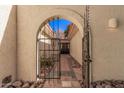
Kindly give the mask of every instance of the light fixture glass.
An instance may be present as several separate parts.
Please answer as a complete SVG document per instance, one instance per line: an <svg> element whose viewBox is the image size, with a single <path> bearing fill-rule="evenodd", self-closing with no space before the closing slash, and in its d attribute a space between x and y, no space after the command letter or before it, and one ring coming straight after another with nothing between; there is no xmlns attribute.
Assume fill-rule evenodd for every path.
<svg viewBox="0 0 124 93"><path fill-rule="evenodd" d="M118 26L118 20L115 18L110 18L108 22L108 25L109 29L113 29L113 30L117 28Z"/></svg>

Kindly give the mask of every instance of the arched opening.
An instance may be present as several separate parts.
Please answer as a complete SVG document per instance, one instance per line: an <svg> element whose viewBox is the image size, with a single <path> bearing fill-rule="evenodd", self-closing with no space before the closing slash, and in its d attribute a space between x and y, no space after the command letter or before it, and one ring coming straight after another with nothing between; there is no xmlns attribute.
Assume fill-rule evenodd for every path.
<svg viewBox="0 0 124 93"><path fill-rule="evenodd" d="M41 79L45 79L46 81L50 82L51 80L55 82L54 83L53 86L49 85L46 86L49 87L81 87L80 84L80 80L81 82L83 78L82 77L82 40L83 36L77 25L69 20L60 16L53 16L49 18L42 23L38 31L37 38L37 80ZM64 31L60 31L60 25L66 23L60 23L60 20L64 20L68 22L69 23ZM60 85L56 86L55 81L57 81L61 83ZM70 71L70 72L68 71L69 69ZM80 42L80 46L79 44ZM72 83L73 81L73 85ZM49 84L51 83L47 83Z"/></svg>
<svg viewBox="0 0 124 93"><path fill-rule="evenodd" d="M73 63L74 65L71 64L71 68L79 67L77 68L79 68L77 72L74 72L77 74L78 72L78 76L76 76L81 78L77 80L78 83L78 87L80 87L80 85L79 81L83 81L82 75L83 69L82 71L82 46L83 30L81 26L74 23L75 21L68 20L68 17L58 16L53 16L49 18L42 23L38 31L37 38L37 80L42 79L48 80L49 81L53 80L54 82L57 81L61 79L63 73L62 72L62 68L64 69L66 66L65 67L60 64L62 63L61 61L63 60L61 55L63 54L65 55L66 53L71 55L71 53L73 50L73 56L71 56L72 61L77 61L77 65L75 62ZM57 23L56 27L55 26L51 27L49 23L52 21L58 20L60 20L62 19L70 21L70 23L72 24L68 25L68 30L71 27L73 27L77 30L78 34L77 36L75 32L71 29L73 34L68 34L67 37L63 37L65 38L63 40L60 36L59 25L60 25L59 21L57 21ZM67 85L67 87L74 87L75 86L70 86L72 85L72 82L71 83L66 81L66 82L63 83L63 87ZM40 52L39 47L40 46L39 41L43 42L44 44L41 46L44 46L44 48L40 54L39 50ZM79 37L79 34L81 38L77 40L75 39L71 44L70 41L72 38L73 40L73 36ZM43 61L47 60L46 62L47 65L50 65L48 66L44 66L43 65L45 65L44 63L41 67L41 62L40 63L41 58ZM55 61L53 61L57 59L56 64L55 70L53 72L52 70L54 66L55 66ZM46 28L53 31L50 31L51 33L48 34L46 30ZM80 51L80 59L78 55L77 53L76 55L77 49L79 53ZM69 31L64 31L64 35L66 36L66 35L68 32ZM58 87L54 85L56 84L54 83L53 86L50 85L49 87L56 87ZM47 57L47 53L43 50L46 50L49 51L48 55ZM73 76L73 74L71 73L65 73L67 74ZM40 57L42 53L45 54L45 55L42 56L43 58ZM81 44L76 47L73 47L73 46L77 45L77 44ZM56 54L54 50L54 49L57 47ZM55 28L59 28L58 29L56 32L55 30L54 32ZM39 33L42 33L40 38L39 37ZM53 21L52 24L53 25L55 25ZM50 49L47 49L45 46L46 46ZM79 63L78 60L79 59L81 60ZM77 57L77 59L75 60L75 57ZM45 67L47 70L47 71L44 69ZM40 39L42 37L43 40ZM53 53L52 55L51 57L51 53ZM61 80L61 84L62 86L62 82ZM80 40L81 42L77 41ZM47 45L48 43L50 45ZM65 45L62 44L64 43ZM48 61L49 59L49 62L47 62ZM42 71L42 76L41 74ZM72 81L71 79L69 80ZM47 44L45 44L46 42ZM78 43L76 44L74 43ZM72 48L72 50L70 49ZM42 66L43 68L41 68ZM71 70L73 70L72 68ZM75 85L74 83L73 85ZM68 36L69 35L71 36ZM46 68L47 67L49 68ZM52 74L51 72L52 71ZM55 73L56 72L58 73Z"/></svg>

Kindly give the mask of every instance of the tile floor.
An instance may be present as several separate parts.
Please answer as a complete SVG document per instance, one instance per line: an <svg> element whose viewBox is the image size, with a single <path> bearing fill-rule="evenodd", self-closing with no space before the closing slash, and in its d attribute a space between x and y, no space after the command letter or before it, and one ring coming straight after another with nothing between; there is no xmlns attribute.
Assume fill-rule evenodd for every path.
<svg viewBox="0 0 124 93"><path fill-rule="evenodd" d="M82 78L81 66L79 67L73 67L72 64L73 66L75 62L70 55L63 55L65 54L61 55L61 78L59 79L50 79L46 80L45 85L44 83L44 88L80 88L81 87L79 82Z"/></svg>

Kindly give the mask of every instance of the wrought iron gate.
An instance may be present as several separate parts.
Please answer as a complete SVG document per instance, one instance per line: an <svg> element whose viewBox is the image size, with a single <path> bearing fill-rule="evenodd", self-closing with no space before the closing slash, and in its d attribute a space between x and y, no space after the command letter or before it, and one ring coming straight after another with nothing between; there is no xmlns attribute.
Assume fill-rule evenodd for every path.
<svg viewBox="0 0 124 93"><path fill-rule="evenodd" d="M42 35L41 39L40 37L38 41L39 43L39 48L40 54L39 52L40 57L40 61L39 59L40 65L40 73L39 78L46 79L59 79L61 74L60 57L60 39L57 32L51 31L50 35L47 34L49 33L46 34L47 31L46 31L45 27L46 25L45 23L44 28L41 34Z"/></svg>
<svg viewBox="0 0 124 93"><path fill-rule="evenodd" d="M56 79L60 78L60 40L57 38L40 38L45 41L40 45L42 46L40 50L40 57L41 71L41 78L48 79ZM50 40L51 42L51 44L50 45L45 43L46 39L47 41Z"/></svg>

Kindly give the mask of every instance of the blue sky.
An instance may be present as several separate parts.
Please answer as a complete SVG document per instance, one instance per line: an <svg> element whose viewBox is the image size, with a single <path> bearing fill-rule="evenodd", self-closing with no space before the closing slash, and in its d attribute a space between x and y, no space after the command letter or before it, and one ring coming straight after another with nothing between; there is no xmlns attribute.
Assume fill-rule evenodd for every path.
<svg viewBox="0 0 124 93"><path fill-rule="evenodd" d="M59 30L64 31L66 30L68 25L72 23L72 22L69 21L64 19L57 19L50 21L49 24L54 31L57 31L58 29L58 23L59 25Z"/></svg>

